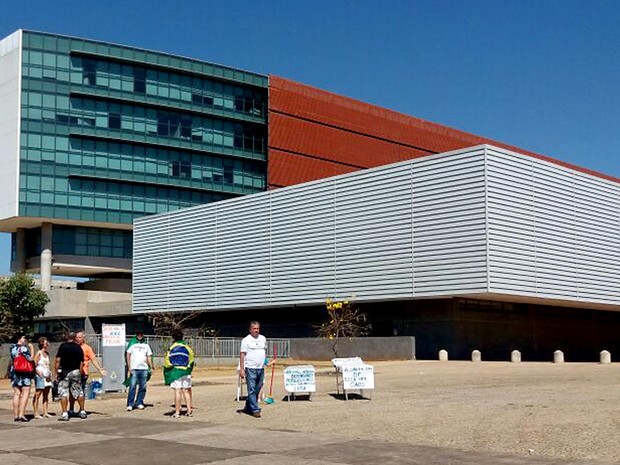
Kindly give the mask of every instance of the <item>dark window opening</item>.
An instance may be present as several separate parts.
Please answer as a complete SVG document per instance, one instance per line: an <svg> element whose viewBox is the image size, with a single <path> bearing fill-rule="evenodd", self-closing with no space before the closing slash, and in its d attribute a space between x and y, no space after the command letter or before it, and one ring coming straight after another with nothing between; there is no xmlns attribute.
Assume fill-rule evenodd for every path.
<svg viewBox="0 0 620 465"><path fill-rule="evenodd" d="M180 119L178 115L164 112L158 112L157 135L170 136L178 138L182 135L181 134ZM191 134L191 128L190 130L190 136Z"/></svg>
<svg viewBox="0 0 620 465"><path fill-rule="evenodd" d="M189 162L181 161L171 161L172 172L172 176L176 177L187 178L191 178L191 165Z"/></svg>
<svg viewBox="0 0 620 465"><path fill-rule="evenodd" d="M212 97L208 96L204 96L199 94L192 94L192 102L199 105L206 106L213 106L214 101Z"/></svg>
<svg viewBox="0 0 620 465"><path fill-rule="evenodd" d="M139 93L146 93L146 69L137 67L134 70L134 92Z"/></svg>
<svg viewBox="0 0 620 465"><path fill-rule="evenodd" d="M192 133L192 120L190 119L183 119L181 120L180 133L180 137L186 139L191 139Z"/></svg>
<svg viewBox="0 0 620 465"><path fill-rule="evenodd" d="M56 115L56 122L60 124L75 125L77 125L78 121L78 119L79 118L66 115L64 115L58 114L60 115Z"/></svg>
<svg viewBox="0 0 620 465"><path fill-rule="evenodd" d="M110 129L121 129L121 118L120 114L116 113L110 113L109 116L108 120L108 124Z"/></svg>
<svg viewBox="0 0 620 465"><path fill-rule="evenodd" d="M96 63L92 60L84 59L82 63L83 65L83 85L96 85Z"/></svg>
<svg viewBox="0 0 620 465"><path fill-rule="evenodd" d="M224 183L231 184L233 183L233 165L231 164L225 163L224 166L223 179Z"/></svg>

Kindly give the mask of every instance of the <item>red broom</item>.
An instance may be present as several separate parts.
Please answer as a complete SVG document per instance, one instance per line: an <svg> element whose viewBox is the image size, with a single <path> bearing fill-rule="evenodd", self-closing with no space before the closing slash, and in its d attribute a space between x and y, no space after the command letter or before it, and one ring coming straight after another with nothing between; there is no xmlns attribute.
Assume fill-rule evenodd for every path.
<svg viewBox="0 0 620 465"><path fill-rule="evenodd" d="M271 404L275 403L275 401L272 396L273 392L273 386L275 367L275 362L277 359L277 345L274 344L274 357L273 361L272 368L270 383L269 396L263 401L267 404Z"/></svg>

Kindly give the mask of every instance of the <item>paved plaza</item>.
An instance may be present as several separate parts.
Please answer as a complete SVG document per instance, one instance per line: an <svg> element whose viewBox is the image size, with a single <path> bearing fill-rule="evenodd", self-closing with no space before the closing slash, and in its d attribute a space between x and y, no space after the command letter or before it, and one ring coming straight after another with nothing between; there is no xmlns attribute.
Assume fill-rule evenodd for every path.
<svg viewBox="0 0 620 465"><path fill-rule="evenodd" d="M102 465L114 463L140 463L146 465L166 465L178 463L184 465L212 464L241 465L288 465L371 464L394 465L402 464L439 465L457 464L496 465L579 465L601 465L608 462L527 457L387 442L380 440L353 440L342 437L330 437L300 432L237 426L220 425L188 418L178 420L115 416L93 413L87 420L73 419L69 422L58 422L55 418L16 424L12 422L10 410L0 409L0 464L5 465L22 465L28 463L43 465L57 465L68 463L91 465Z"/></svg>
<svg viewBox="0 0 620 465"><path fill-rule="evenodd" d="M367 399L344 400L337 395L333 369L327 364L317 363L317 391L310 402L302 397L288 403L283 389L282 366L277 367L274 385L275 404L264 406L262 418L257 419L235 412L244 404L235 402L236 378L234 367L201 367L195 372L194 403L197 407L192 418L172 419L172 392L164 383L158 370L149 384L146 409L127 412L125 406L126 396L121 393L106 393L103 398L87 401L88 419L60 422L53 418L14 424L10 408L11 391L7 380L0 380L0 465L36 463L40 465L130 463L139 461L143 465L170 464L188 465L209 463L254 465L303 464L429 464L600 465L620 462L620 365L527 363L518 364L485 362L375 362L375 389ZM53 402L49 410L57 415L59 404Z"/></svg>

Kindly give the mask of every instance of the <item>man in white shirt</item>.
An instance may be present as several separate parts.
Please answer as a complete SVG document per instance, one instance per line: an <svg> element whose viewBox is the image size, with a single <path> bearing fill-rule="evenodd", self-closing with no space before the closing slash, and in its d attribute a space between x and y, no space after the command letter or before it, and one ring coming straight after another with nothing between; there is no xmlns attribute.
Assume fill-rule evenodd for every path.
<svg viewBox="0 0 620 465"><path fill-rule="evenodd" d="M250 334L243 339L241 343L240 354L240 369L239 374L241 378L245 378L247 387L247 397L244 412L257 418L261 417L261 410L258 405L258 395L263 385L264 377L264 362L266 354L267 342L265 337L260 334L260 324L256 321L252 321L249 326L249 330Z"/></svg>
<svg viewBox="0 0 620 465"><path fill-rule="evenodd" d="M149 370L153 370L152 349L146 340L142 331L137 331L135 336L129 343L126 350L126 360L130 375L130 383L127 401L127 412L136 408L140 410L144 409L144 401Z"/></svg>

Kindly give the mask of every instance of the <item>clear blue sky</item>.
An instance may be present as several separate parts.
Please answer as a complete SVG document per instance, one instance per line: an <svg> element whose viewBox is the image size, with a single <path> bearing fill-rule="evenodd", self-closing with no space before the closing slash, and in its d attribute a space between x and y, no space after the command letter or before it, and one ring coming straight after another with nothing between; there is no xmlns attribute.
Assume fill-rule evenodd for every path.
<svg viewBox="0 0 620 465"><path fill-rule="evenodd" d="M178 54L267 74L275 74L435 122L511 144L620 178L620 0L474 0L344 1L328 0L226 1L73 1L5 0L0 17L1 38L20 28L39 30L113 42ZM8 235L0 233L0 274L8 273L10 249Z"/></svg>

